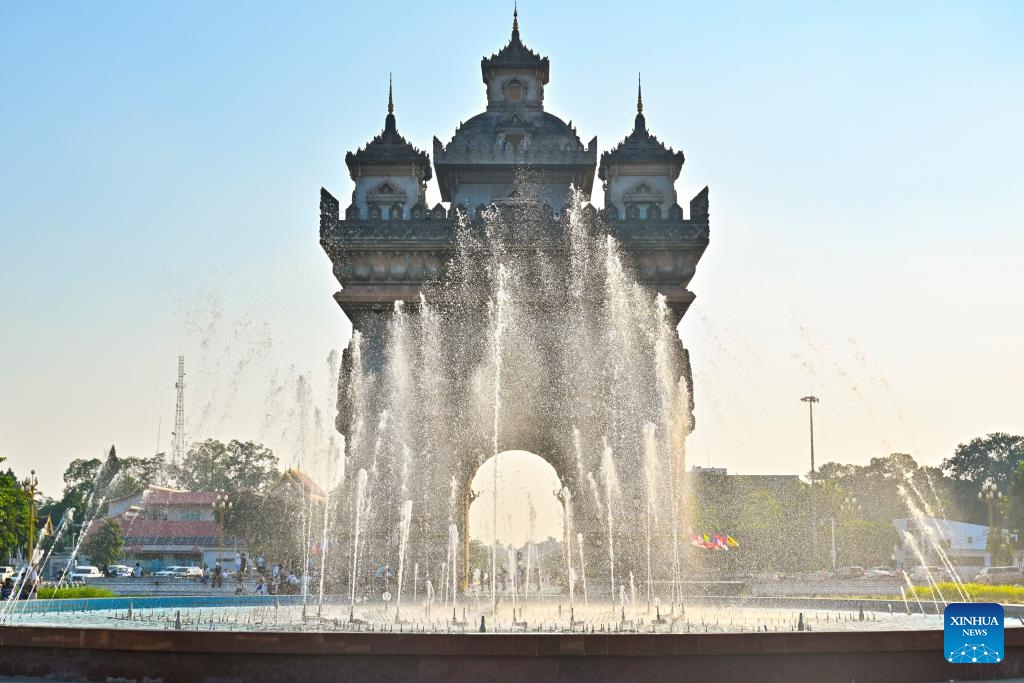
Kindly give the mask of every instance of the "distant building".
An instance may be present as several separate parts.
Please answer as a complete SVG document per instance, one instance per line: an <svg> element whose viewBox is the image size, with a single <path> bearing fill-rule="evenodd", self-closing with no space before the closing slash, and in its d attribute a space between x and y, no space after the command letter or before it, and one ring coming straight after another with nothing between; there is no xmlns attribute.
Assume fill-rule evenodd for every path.
<svg viewBox="0 0 1024 683"><path fill-rule="evenodd" d="M108 503L107 518L116 520L121 527L127 563L140 562L145 570L154 571L167 566L178 565L200 566L205 563L212 567L220 558L223 563L233 563L235 554L240 548L240 541L232 536L223 534L215 505L218 495L224 495L217 491L193 492L151 485L146 488Z"/></svg>
<svg viewBox="0 0 1024 683"><path fill-rule="evenodd" d="M271 486L269 490L270 495L284 497L301 493L304 498L308 498L317 503L322 504L327 500L327 495L323 489L305 473L298 469L293 468L285 471L276 483Z"/></svg>
<svg viewBox="0 0 1024 683"><path fill-rule="evenodd" d="M905 569L924 564L930 566L943 566L939 551L944 552L954 566L979 568L991 565L991 557L987 550L990 526L929 517L917 518L899 518L892 521L899 535L900 540L894 552L897 566ZM1011 540L1015 540L1015 535L1011 535Z"/></svg>

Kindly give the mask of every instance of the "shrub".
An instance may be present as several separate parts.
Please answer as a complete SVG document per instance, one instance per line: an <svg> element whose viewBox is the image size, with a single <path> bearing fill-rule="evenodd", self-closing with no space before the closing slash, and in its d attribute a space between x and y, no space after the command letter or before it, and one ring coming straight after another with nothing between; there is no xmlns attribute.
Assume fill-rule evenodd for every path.
<svg viewBox="0 0 1024 683"><path fill-rule="evenodd" d="M102 588L87 586L82 586L78 587L64 587L59 589L48 587L40 587L37 592L38 599L71 599L113 597L116 596L112 591Z"/></svg>
<svg viewBox="0 0 1024 683"><path fill-rule="evenodd" d="M1024 586L1002 585L993 585L973 583L967 583L962 586L971 600L980 601L996 602L1008 604L1024 604ZM946 601L958 601L962 599L956 585L951 582L943 582L936 585ZM933 593L932 589L928 587L915 587L914 591L918 598L929 600L940 599L938 594Z"/></svg>

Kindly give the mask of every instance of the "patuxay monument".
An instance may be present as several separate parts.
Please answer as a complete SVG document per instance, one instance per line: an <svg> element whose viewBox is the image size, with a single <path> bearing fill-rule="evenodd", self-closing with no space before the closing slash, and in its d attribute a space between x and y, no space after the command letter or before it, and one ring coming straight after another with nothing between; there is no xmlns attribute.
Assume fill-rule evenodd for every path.
<svg viewBox="0 0 1024 683"><path fill-rule="evenodd" d="M685 158L648 131L639 84L632 131L609 151L600 152L596 136L585 143L573 126L543 107L551 62L524 45L516 16L507 45L480 63L487 107L461 124L446 143L434 137L432 158L400 135L390 86L383 131L345 159L354 188L345 207L324 188L320 201L320 239L341 288L334 296L354 328L353 344L344 352L337 427L346 436L350 482L356 469L366 469L365 498L374 501L363 522L395 543L404 499L411 501L412 538L435 539L412 553L423 563L453 561L455 535L466 542L470 482L479 465L493 454L517 448L538 454L553 465L563 483L568 533L598 548L615 545L638 510L685 504L681 487L685 436L693 429L688 357L675 330L695 295L687 288L710 238L707 187L682 207L675 189ZM639 563L610 548L600 551L607 565L624 562L640 573ZM443 203L427 206L426 185L436 177ZM590 205L596 175L602 186L604 209ZM653 523L657 534L670 534L666 518L679 518L681 508ZM382 496L398 502L381 506Z"/></svg>

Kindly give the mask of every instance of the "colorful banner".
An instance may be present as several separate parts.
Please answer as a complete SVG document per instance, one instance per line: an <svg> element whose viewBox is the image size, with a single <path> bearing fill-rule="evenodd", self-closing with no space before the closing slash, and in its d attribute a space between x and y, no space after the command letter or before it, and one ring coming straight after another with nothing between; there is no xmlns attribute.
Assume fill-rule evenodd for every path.
<svg viewBox="0 0 1024 683"><path fill-rule="evenodd" d="M722 551L726 551L739 547L739 542L730 535L712 534L693 534L690 541L693 546L707 550Z"/></svg>

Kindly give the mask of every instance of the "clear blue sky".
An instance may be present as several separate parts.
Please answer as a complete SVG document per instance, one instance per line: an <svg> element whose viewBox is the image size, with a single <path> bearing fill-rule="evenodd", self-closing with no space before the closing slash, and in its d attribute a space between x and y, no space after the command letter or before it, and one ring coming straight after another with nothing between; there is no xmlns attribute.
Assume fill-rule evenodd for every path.
<svg viewBox="0 0 1024 683"><path fill-rule="evenodd" d="M691 285L699 298L681 328L697 373L698 430L690 441L690 461L746 472L806 471L804 393L820 393L819 458L861 462L896 449L936 463L961 441L992 430L1024 432L1024 171L1024 4L1016 2L829 3L525 2L519 4L523 40L552 60L546 106L607 149L629 132L634 112L636 72L644 72L647 125L688 157L678 188L683 204L705 184L711 187L712 243ZM177 353L188 356L190 435L264 439L287 458L298 438L293 382L299 373L310 374L316 403L327 405L326 354L346 342L348 327L330 296L337 287L317 243L318 190L322 184L344 201L351 189L342 157L380 131L389 71L394 73L399 130L423 149L484 107L478 60L498 50L510 36L511 2L442 3L89 3L7 2L0 5L0 370L0 450L20 473L35 465L48 494L59 494L61 471L71 458L96 456L113 442L124 455L146 455L169 444Z"/></svg>

